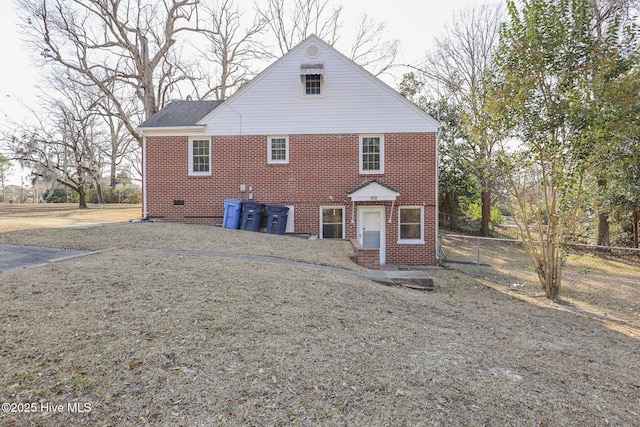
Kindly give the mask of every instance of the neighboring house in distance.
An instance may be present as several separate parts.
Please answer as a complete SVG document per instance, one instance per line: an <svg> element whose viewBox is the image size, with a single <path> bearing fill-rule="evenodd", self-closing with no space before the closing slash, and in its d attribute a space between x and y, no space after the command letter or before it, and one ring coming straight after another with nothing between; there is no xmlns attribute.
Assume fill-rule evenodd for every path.
<svg viewBox="0 0 640 427"><path fill-rule="evenodd" d="M192 223L221 224L225 198L290 206L287 232L314 234L322 238L352 239L357 250L379 247L378 261L372 264L431 265L436 264L437 208L437 166L436 135L439 123L391 88L317 37L311 35L225 101L174 101L139 126L143 139L143 214L145 218Z"/></svg>

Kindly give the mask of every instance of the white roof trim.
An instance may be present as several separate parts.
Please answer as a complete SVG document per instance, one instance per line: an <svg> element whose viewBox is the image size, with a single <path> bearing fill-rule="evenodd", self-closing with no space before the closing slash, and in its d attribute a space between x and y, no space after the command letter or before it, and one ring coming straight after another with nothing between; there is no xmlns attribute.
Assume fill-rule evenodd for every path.
<svg viewBox="0 0 640 427"><path fill-rule="evenodd" d="M353 202L370 201L395 201L398 196L400 196L400 193L392 190L376 182L372 182L352 193L348 194L348 196Z"/></svg>
<svg viewBox="0 0 640 427"><path fill-rule="evenodd" d="M179 129L200 130L204 130L205 126L203 125L195 125L191 126L176 126L154 127L153 126L147 127L137 127L137 129L142 130L172 130Z"/></svg>
<svg viewBox="0 0 640 427"><path fill-rule="evenodd" d="M145 136L155 135L164 136L179 136L201 134L205 134L205 126L201 125L195 126L186 126L164 127L140 127L136 128L139 134Z"/></svg>

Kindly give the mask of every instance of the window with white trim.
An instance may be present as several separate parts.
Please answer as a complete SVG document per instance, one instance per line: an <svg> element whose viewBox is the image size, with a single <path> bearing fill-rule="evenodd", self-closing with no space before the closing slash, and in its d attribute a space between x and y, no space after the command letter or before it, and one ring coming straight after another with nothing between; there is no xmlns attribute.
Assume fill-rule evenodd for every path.
<svg viewBox="0 0 640 427"><path fill-rule="evenodd" d="M320 207L320 238L323 239L333 238L340 239L344 239L345 226L344 219L344 206L328 206L330 207Z"/></svg>
<svg viewBox="0 0 640 427"><path fill-rule="evenodd" d="M398 208L399 216L399 238L398 243L424 243L424 219L423 221L424 210L422 206L402 206Z"/></svg>
<svg viewBox="0 0 640 427"><path fill-rule="evenodd" d="M360 135L359 148L360 174L380 174L384 173L384 138L380 135Z"/></svg>
<svg viewBox="0 0 640 427"><path fill-rule="evenodd" d="M304 74L304 79L305 95L322 95L322 74Z"/></svg>
<svg viewBox="0 0 640 427"><path fill-rule="evenodd" d="M286 136L270 136L268 139L268 163L279 164L289 163L289 138Z"/></svg>
<svg viewBox="0 0 640 427"><path fill-rule="evenodd" d="M209 138L204 139L202 138L189 138L189 175L197 176L200 175L211 175L211 142Z"/></svg>

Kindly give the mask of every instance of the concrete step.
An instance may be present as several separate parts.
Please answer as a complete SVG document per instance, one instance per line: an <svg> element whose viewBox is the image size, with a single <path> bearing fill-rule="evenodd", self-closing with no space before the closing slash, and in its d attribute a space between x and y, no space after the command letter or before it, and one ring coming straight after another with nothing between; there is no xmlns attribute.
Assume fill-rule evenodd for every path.
<svg viewBox="0 0 640 427"><path fill-rule="evenodd" d="M368 274L368 278L379 283L390 285L397 285L419 290L435 290L434 280L423 271L409 270L383 270L381 271L374 271Z"/></svg>

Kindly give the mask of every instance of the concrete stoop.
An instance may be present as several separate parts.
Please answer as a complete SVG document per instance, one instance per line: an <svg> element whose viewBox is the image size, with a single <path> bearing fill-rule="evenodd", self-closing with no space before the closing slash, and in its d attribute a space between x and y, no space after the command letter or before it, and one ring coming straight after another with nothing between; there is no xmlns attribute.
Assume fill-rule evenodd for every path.
<svg viewBox="0 0 640 427"><path fill-rule="evenodd" d="M433 279L421 271L416 271L410 270L406 271L394 270L380 270L378 271L371 271L367 276L370 280L387 285L396 285L419 290L435 290L435 285Z"/></svg>

